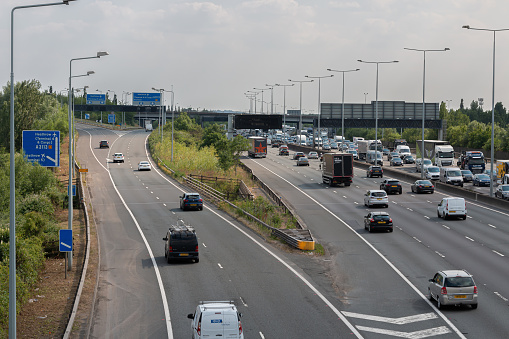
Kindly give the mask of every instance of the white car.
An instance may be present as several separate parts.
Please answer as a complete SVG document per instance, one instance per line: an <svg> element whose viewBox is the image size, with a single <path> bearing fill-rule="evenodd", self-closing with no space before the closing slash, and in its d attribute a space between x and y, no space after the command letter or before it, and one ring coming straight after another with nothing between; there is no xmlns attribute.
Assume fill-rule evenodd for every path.
<svg viewBox="0 0 509 339"><path fill-rule="evenodd" d="M425 169L425 175L426 179L431 180L439 180L440 176L440 168L436 166L429 166L429 167Z"/></svg>
<svg viewBox="0 0 509 339"><path fill-rule="evenodd" d="M370 207L376 205L381 205L387 208L389 206L388 201L388 197L387 193L383 190L376 190L372 189L374 190L367 190L367 191L364 196L364 205L368 207Z"/></svg>
<svg viewBox="0 0 509 339"><path fill-rule="evenodd" d="M318 157L319 157L317 152L311 151L310 153L309 151L307 158L310 159L318 159Z"/></svg>
<svg viewBox="0 0 509 339"><path fill-rule="evenodd" d="M466 202L464 198L456 197L447 197L442 199L442 201L438 204L437 211L437 216L445 219L449 217L459 217L465 220L467 216Z"/></svg>
<svg viewBox="0 0 509 339"><path fill-rule="evenodd" d="M138 165L138 171L147 170L151 171L151 166L149 162L147 161L140 161Z"/></svg>
<svg viewBox="0 0 509 339"><path fill-rule="evenodd" d="M124 157L122 153L115 153L113 156L113 162L115 163L119 162L124 163Z"/></svg>
<svg viewBox="0 0 509 339"><path fill-rule="evenodd" d="M194 314L188 314L188 317L191 321L192 339L211 338L216 338L243 339L243 328L240 319L242 315L231 301L219 301L215 302L211 301L203 301L197 306Z"/></svg>

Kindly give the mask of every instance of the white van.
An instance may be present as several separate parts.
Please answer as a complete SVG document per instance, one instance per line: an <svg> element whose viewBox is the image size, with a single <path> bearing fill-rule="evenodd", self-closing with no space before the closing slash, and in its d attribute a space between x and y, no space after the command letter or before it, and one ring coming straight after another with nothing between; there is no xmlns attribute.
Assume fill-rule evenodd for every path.
<svg viewBox="0 0 509 339"><path fill-rule="evenodd" d="M411 155L411 152L409 146L403 145L398 145L395 150L395 152L398 152L399 156L402 158L407 155Z"/></svg>
<svg viewBox="0 0 509 339"><path fill-rule="evenodd" d="M466 203L464 198L454 197L448 197L443 199L438 205L437 210L437 216L446 219L449 217L460 217L464 220L466 219L467 215Z"/></svg>
<svg viewBox="0 0 509 339"><path fill-rule="evenodd" d="M440 182L442 182L448 184L455 185L463 187L463 179L460 168L456 167L440 167Z"/></svg>
<svg viewBox="0 0 509 339"><path fill-rule="evenodd" d="M366 162L370 163L370 164L383 166L382 152L381 151L377 151L371 150L367 152L366 158ZM376 157L377 163L375 163L375 154L376 152Z"/></svg>
<svg viewBox="0 0 509 339"><path fill-rule="evenodd" d="M203 301L197 306L194 314L188 314L187 318L191 319L192 337L194 339L211 338L216 338L218 337L232 339L244 339L242 325L240 319L242 315L238 312L236 307L232 301Z"/></svg>

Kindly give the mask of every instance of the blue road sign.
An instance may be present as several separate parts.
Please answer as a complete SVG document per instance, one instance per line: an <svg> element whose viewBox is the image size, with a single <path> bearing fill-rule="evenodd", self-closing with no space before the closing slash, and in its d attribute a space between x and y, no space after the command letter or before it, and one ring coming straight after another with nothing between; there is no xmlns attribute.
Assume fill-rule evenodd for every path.
<svg viewBox="0 0 509 339"><path fill-rule="evenodd" d="M72 185L72 195L75 196L76 196L76 185ZM67 184L67 188L68 194L69 196L69 187Z"/></svg>
<svg viewBox="0 0 509 339"><path fill-rule="evenodd" d="M106 94L87 94L87 98L86 102L87 104L104 105L106 102Z"/></svg>
<svg viewBox="0 0 509 339"><path fill-rule="evenodd" d="M40 163L39 164L44 167L59 167L60 159L60 131L50 131L24 130L22 136L22 146L25 156L28 161Z"/></svg>
<svg viewBox="0 0 509 339"><path fill-rule="evenodd" d="M90 115L89 114L85 114L85 119L90 119Z"/></svg>
<svg viewBox="0 0 509 339"><path fill-rule="evenodd" d="M59 251L62 252L72 252L73 244L73 242L72 229L63 229L59 230Z"/></svg>
<svg viewBox="0 0 509 339"><path fill-rule="evenodd" d="M110 123L114 124L115 122L115 114L108 114L108 123Z"/></svg>
<svg viewBox="0 0 509 339"><path fill-rule="evenodd" d="M133 106L134 105L160 105L161 103L161 93L132 93Z"/></svg>

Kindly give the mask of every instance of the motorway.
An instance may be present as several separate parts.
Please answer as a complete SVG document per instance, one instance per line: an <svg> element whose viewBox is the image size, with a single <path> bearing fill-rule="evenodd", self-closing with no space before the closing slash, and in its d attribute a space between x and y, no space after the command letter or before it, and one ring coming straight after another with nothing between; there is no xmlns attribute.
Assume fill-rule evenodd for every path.
<svg viewBox="0 0 509 339"><path fill-rule="evenodd" d="M79 137L76 156L82 166L88 168L87 183L90 191L100 246L100 274L90 333L90 338L187 338L191 336L190 321L187 317L201 300L234 300L243 316L242 321L246 338L331 338L340 336L362 337L338 310L344 307L332 289L323 288L293 260L315 268L314 259L281 251L265 243L259 236L207 203L203 211L180 211L178 197L184 189L156 170L137 172L137 162L149 159L144 145L148 134L143 131L121 132L82 125L78 125ZM186 262L166 264L163 238L169 225L180 217L196 228L200 246L200 262L195 264ZM112 164L111 158L114 152L123 152L126 163ZM99 149L99 140L109 140L110 149Z"/></svg>
<svg viewBox="0 0 509 339"><path fill-rule="evenodd" d="M330 188L322 184L317 160L308 168L296 168L293 160L277 156L275 150L270 150L267 159L244 160L257 176L282 195L295 209L328 253L321 258L280 250L266 243L257 235L207 203L203 211L180 211L178 197L185 189L157 171L137 172L137 162L149 159L145 145L148 134L143 131L111 131L103 128L79 125L78 161L89 170L86 178L91 197L100 246L100 272L90 338L140 337L147 338L188 338L191 334L187 313L192 313L200 300L234 300L239 309L246 338L332 338L345 337L368 338L392 337L421 338L437 336L443 338L504 338L509 331L509 325L506 321L509 292L507 262L508 235L507 214L472 203L468 203L469 219L442 221L436 217L436 207L442 193L418 196L409 193L409 186L404 184L404 195L391 196L388 210L395 222L395 232L370 234L364 231L361 217L367 213L362 201L364 190L378 187L379 180L365 178L364 171L357 170L353 186ZM437 269L464 268L473 274L479 288L479 309L451 308L440 312L426 298L427 281ZM168 226L180 217L196 228L200 246L200 263L167 263L164 256L164 236ZM123 152L126 162L113 165L111 158L114 152ZM99 149L99 140L109 140L110 149Z"/></svg>
<svg viewBox="0 0 509 339"><path fill-rule="evenodd" d="M467 202L468 220L444 220L437 217L436 206L445 194L438 190L433 194L412 194L408 182L403 182L403 195L389 195L390 207L382 210L389 212L394 221L395 229L393 233L368 233L363 226L363 217L369 209L363 205L363 194L368 189L378 189L382 179L367 179L365 169L356 169L353 185L349 187L329 187L321 182L318 160L311 160L311 167L297 167L291 157L278 156L276 150L271 148L266 159L245 159L244 163L253 169L254 174L289 202L308 226L317 241L330 250L331 270L336 272L334 284L341 289L341 297L345 304L344 314L355 314L355 319L350 320L361 332L363 336L370 337L367 333L382 328L386 330L377 333L399 336L396 332L411 332L402 325L382 326L391 323L386 319L373 320L373 316L392 318L408 317L431 312L450 320L459 332L470 338L505 338L509 332L508 315L509 284L508 255L509 233L508 212L471 201ZM439 312L435 309L436 303L426 302L428 280L439 269L463 268L473 274L479 289L479 307L476 311L466 307L451 307Z"/></svg>

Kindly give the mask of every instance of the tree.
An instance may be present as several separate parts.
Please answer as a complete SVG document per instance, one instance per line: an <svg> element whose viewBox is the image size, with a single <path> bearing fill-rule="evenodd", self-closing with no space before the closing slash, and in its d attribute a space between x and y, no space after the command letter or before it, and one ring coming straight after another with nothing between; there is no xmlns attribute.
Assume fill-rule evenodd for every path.
<svg viewBox="0 0 509 339"><path fill-rule="evenodd" d="M235 172L237 166L240 161L240 155L249 149L249 141L245 138L239 135L237 135L233 140L229 140L225 138L218 141L215 146L216 148L216 154L218 158L218 164L221 169L226 172L233 166L235 166Z"/></svg>
<svg viewBox="0 0 509 339"><path fill-rule="evenodd" d="M188 114L186 112L182 112L179 116L179 117L175 119L175 124L174 128L178 130L189 131L192 129L196 128L196 124L194 120L190 118Z"/></svg>
<svg viewBox="0 0 509 339"><path fill-rule="evenodd" d="M221 126L217 124L213 124L205 128L203 138L200 147L201 148L209 146L214 146L217 150L216 144L226 138L224 131Z"/></svg>

